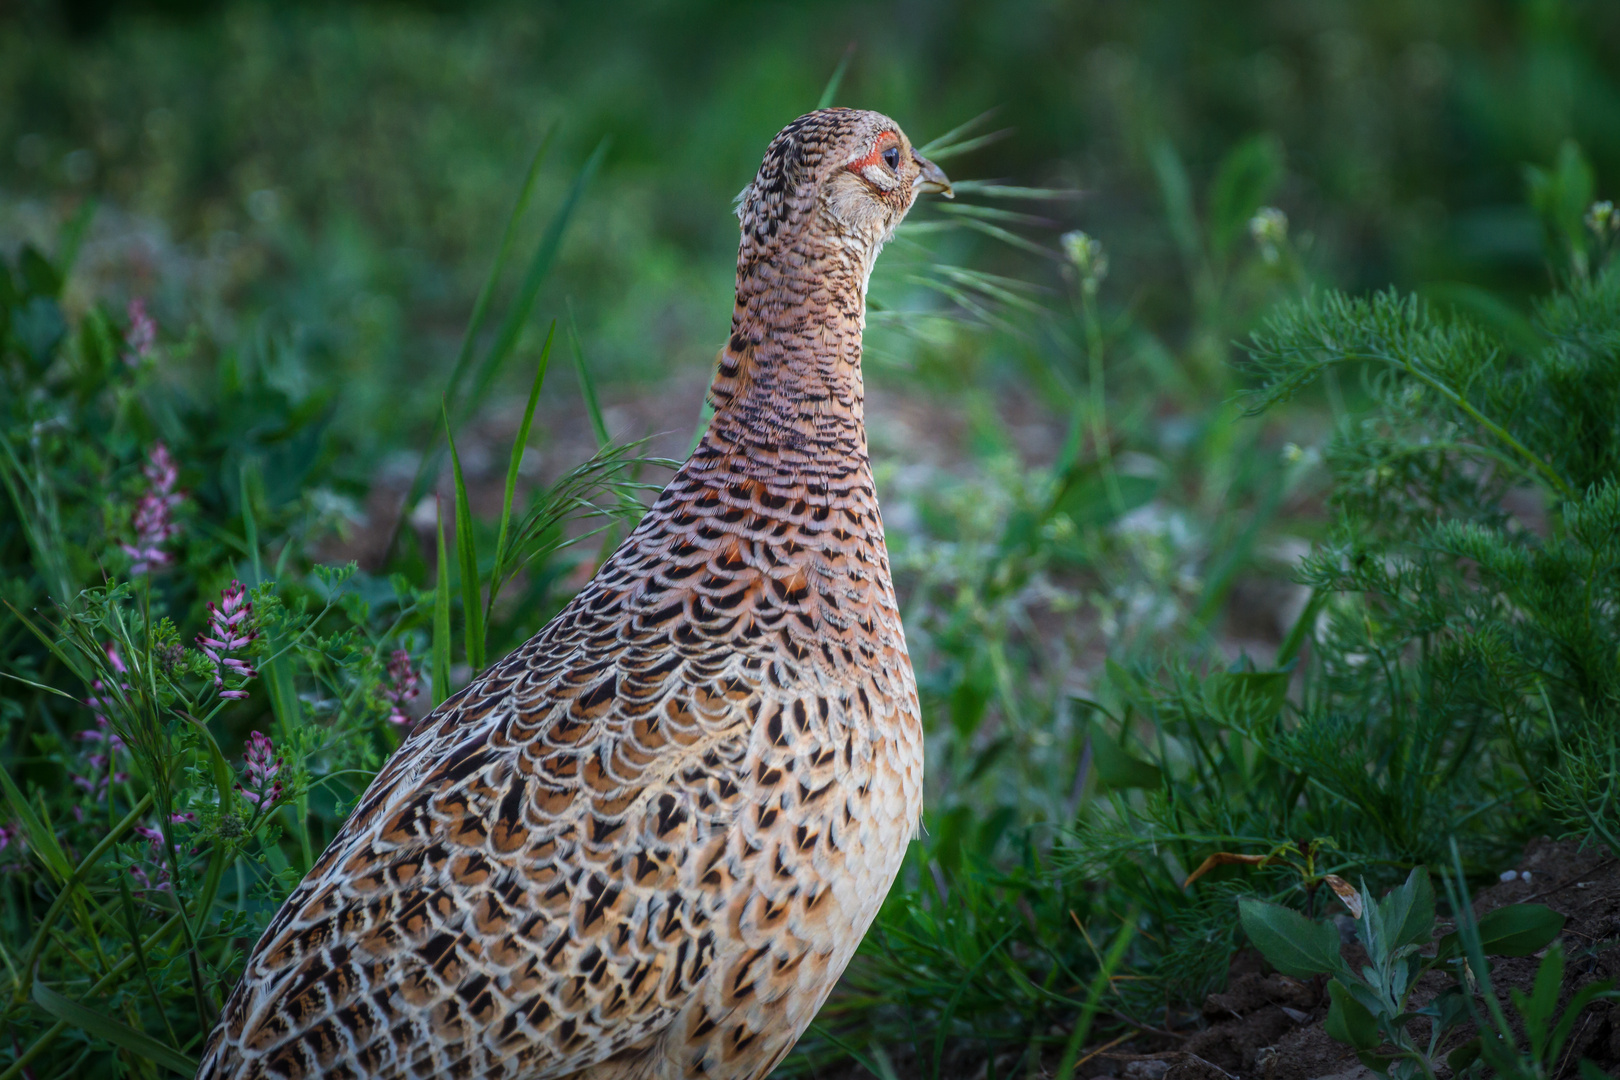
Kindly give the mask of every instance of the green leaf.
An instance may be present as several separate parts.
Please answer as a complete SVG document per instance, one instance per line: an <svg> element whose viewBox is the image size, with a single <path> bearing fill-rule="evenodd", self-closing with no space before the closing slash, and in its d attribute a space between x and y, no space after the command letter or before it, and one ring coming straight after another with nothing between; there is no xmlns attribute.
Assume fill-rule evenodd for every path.
<svg viewBox="0 0 1620 1080"><path fill-rule="evenodd" d="M1549 1040L1550 1056L1556 1057L1568 1038L1578 1018L1590 1004L1601 998L1615 999L1620 998L1620 994L1614 992L1612 980L1586 985L1574 995L1565 1007L1564 1011Z"/></svg>
<svg viewBox="0 0 1620 1080"><path fill-rule="evenodd" d="M220 809L227 814L235 808L236 797L233 775L227 760L212 733L204 723L186 714L185 719L192 724L199 734L207 750L213 777L220 800Z"/></svg>
<svg viewBox="0 0 1620 1080"><path fill-rule="evenodd" d="M1327 983L1331 1004L1324 1028L1329 1036L1360 1051L1370 1051L1379 1046L1383 1040L1379 1034L1377 1018L1339 980L1335 979Z"/></svg>
<svg viewBox="0 0 1620 1080"><path fill-rule="evenodd" d="M1478 1036L1465 1042L1454 1049L1448 1054L1446 1060L1453 1076L1458 1076L1481 1055L1481 1042Z"/></svg>
<svg viewBox="0 0 1620 1080"><path fill-rule="evenodd" d="M23 825L28 834L29 845L39 856L59 882L66 882L74 872L72 866L60 847L54 834L38 816L22 792L15 784L4 767L0 764L0 784L15 816Z"/></svg>
<svg viewBox="0 0 1620 1080"><path fill-rule="evenodd" d="M1548 170L1529 165L1525 170L1529 201L1540 219L1550 248L1556 251L1566 244L1570 253L1584 253L1588 243L1583 217L1593 198L1595 173L1576 142L1567 138L1562 144L1553 167Z"/></svg>
<svg viewBox="0 0 1620 1080"><path fill-rule="evenodd" d="M469 401L459 409L459 415L465 417L476 407L500 365L514 348L531 311L539 289L553 266L567 226L586 188L606 156L611 140L604 137L576 175L561 205L551 219L532 258L516 298L501 326L496 339L480 366Z"/></svg>
<svg viewBox="0 0 1620 1080"><path fill-rule="evenodd" d="M1078 528L1106 526L1125 514L1150 502L1157 494L1162 484L1156 476L1115 475L1119 497L1117 504L1110 492L1110 487L1097 462L1087 461L1077 464L1067 471L1053 498L1048 516L1064 513Z"/></svg>
<svg viewBox="0 0 1620 1080"><path fill-rule="evenodd" d="M1169 227L1185 262L1190 267L1196 265L1202 257L1202 253L1196 216L1193 209L1192 190L1183 162L1172 144L1161 139L1149 148L1149 156L1165 206Z"/></svg>
<svg viewBox="0 0 1620 1080"><path fill-rule="evenodd" d="M19 268L28 291L36 296L57 297L62 290L63 276L33 244L24 243L19 258Z"/></svg>
<svg viewBox="0 0 1620 1080"><path fill-rule="evenodd" d="M1276 718L1283 708L1291 677L1291 672L1225 671L1212 674L1206 678L1203 687L1205 700L1216 716L1253 724L1261 724Z"/></svg>
<svg viewBox="0 0 1620 1080"><path fill-rule="evenodd" d="M1394 1059L1389 1057L1363 1051L1356 1055L1361 1064L1375 1075L1386 1080L1389 1076L1389 1068Z"/></svg>
<svg viewBox="0 0 1620 1080"><path fill-rule="evenodd" d="M1561 931L1566 920L1564 916L1543 905L1537 904L1513 904L1496 909L1480 917L1478 927L1483 952L1487 955L1515 957L1532 955L1551 943Z"/></svg>
<svg viewBox="0 0 1620 1080"><path fill-rule="evenodd" d="M1096 722L1090 724L1090 736L1094 767L1100 785L1105 788L1117 790L1136 788L1155 790L1163 786L1163 776L1159 767L1140 760L1131 754Z"/></svg>
<svg viewBox="0 0 1620 1080"><path fill-rule="evenodd" d="M450 565L445 543L441 511L436 518L437 556L437 572L431 649L433 661L432 694L435 707L447 699L450 693L450 663L451 645L450 616L451 600L449 582Z"/></svg>
<svg viewBox="0 0 1620 1080"><path fill-rule="evenodd" d="M532 157L517 199L507 219L495 258L476 298L443 399L447 401L455 401L461 381L471 361L477 336L484 324L493 295L506 266L517 230L532 197L539 171L557 131L555 122L547 131Z"/></svg>
<svg viewBox="0 0 1620 1080"><path fill-rule="evenodd" d="M1252 137L1233 148L1221 162L1211 186L1208 211L1211 246L1216 257L1224 256L1246 232L1250 218L1273 195L1283 178L1283 150L1275 136L1267 134Z"/></svg>
<svg viewBox="0 0 1620 1080"><path fill-rule="evenodd" d="M36 981L31 994L36 1004L52 1017L147 1060L163 1066L186 1077L194 1076L199 1064L171 1047L112 1017L74 1001Z"/></svg>
<svg viewBox="0 0 1620 1080"><path fill-rule="evenodd" d="M1239 903L1241 923L1250 940L1279 972L1297 978L1305 978L1343 969L1338 931L1332 923L1312 921L1291 908L1251 898L1243 898Z"/></svg>
<svg viewBox="0 0 1620 1080"><path fill-rule="evenodd" d="M472 344L483 318L489 295L498 283L512 236L529 197L542 158L554 132L553 128L537 152L518 202L508 221L500 253L483 287L443 400L452 404L459 422L475 411L504 361L513 353L540 289L553 266L569 221L584 191L605 156L610 140L604 138L578 173L558 210L552 215L528 265L527 271L493 342L479 364L472 388L464 398L459 393L461 380L471 356ZM428 452L424 453L403 506L412 508L427 489L429 478L438 472L439 450L435 435Z"/></svg>
<svg viewBox="0 0 1620 1080"><path fill-rule="evenodd" d="M1435 895L1427 870L1421 866L1412 870L1407 881L1377 902L1386 940L1379 945L1386 954L1407 945L1426 944L1432 939L1435 914Z"/></svg>
<svg viewBox="0 0 1620 1080"><path fill-rule="evenodd" d="M569 320L570 340L576 373L589 420L599 449L605 448L611 442L592 377L585 357L581 340L570 303L569 308Z"/></svg>
<svg viewBox="0 0 1620 1080"><path fill-rule="evenodd" d="M483 669L485 656L485 638L483 620L483 605L478 571L474 525L462 469L446 413L444 419L447 442L452 462L455 494L455 536L464 614L465 649L469 664L475 674Z"/></svg>
<svg viewBox="0 0 1620 1080"><path fill-rule="evenodd" d="M1565 969L1565 960L1562 948L1555 944L1550 947L1538 968L1531 992L1528 996L1516 989L1510 992L1511 999L1525 1021L1527 1034L1531 1041L1533 1054L1539 1058L1542 1053L1550 1022L1556 1009Z"/></svg>
<svg viewBox="0 0 1620 1080"><path fill-rule="evenodd" d="M507 546L518 475L528 440L536 407L549 365L549 359L557 323L553 320L540 356L518 432L514 439L505 481L501 517L497 536L484 621L487 626L492 614L498 591L503 583L505 566L508 553Z"/></svg>
<svg viewBox="0 0 1620 1080"><path fill-rule="evenodd" d="M856 43L852 41L845 51L826 85L815 107L817 111L831 106L839 89L856 49Z"/></svg>

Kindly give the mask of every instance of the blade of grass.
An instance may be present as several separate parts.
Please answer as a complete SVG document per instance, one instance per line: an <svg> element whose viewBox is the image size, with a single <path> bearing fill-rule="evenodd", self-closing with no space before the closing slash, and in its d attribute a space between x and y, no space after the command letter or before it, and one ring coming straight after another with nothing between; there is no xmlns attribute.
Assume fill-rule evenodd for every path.
<svg viewBox="0 0 1620 1080"><path fill-rule="evenodd" d="M930 141L922 146L915 149L926 157L931 157L942 149L955 145L955 141L980 127L996 113L996 108L985 111Z"/></svg>
<svg viewBox="0 0 1620 1080"><path fill-rule="evenodd" d="M249 477L254 472L251 460L243 463L239 475L240 496L242 504L242 511L245 546L251 561L254 573L252 585L256 586L263 583L261 555L259 548L256 521L252 501L252 485Z"/></svg>
<svg viewBox="0 0 1620 1080"><path fill-rule="evenodd" d="M1150 159L1164 203L1170 231L1180 250L1190 274L1199 272L1205 262L1196 215L1193 206L1191 184L1181 159L1172 144L1161 139L1150 148Z"/></svg>
<svg viewBox="0 0 1620 1080"><path fill-rule="evenodd" d="M1002 184L992 181L969 180L953 181L952 185L957 195L974 194L989 198L1036 200L1062 200L1080 198L1087 193L1077 189L1035 188Z"/></svg>
<svg viewBox="0 0 1620 1080"><path fill-rule="evenodd" d="M432 642L433 672L432 687L433 705L437 708L450 694L450 654L451 650L449 570L450 566L445 543L441 507L436 515L437 557L437 574L433 617Z"/></svg>
<svg viewBox="0 0 1620 1080"><path fill-rule="evenodd" d="M943 1062L944 1047L952 1016L969 986L980 970L1012 935L1016 931L1016 927L1009 929L983 952L957 985L937 1023L933 1049L934 1068L933 1073L935 1080L939 1080Z"/></svg>
<svg viewBox="0 0 1620 1080"><path fill-rule="evenodd" d="M56 638L46 633L29 619L6 598L0 596L0 603L4 603L18 621L49 651L82 682L88 684L94 677L86 675L78 660L63 649Z"/></svg>
<svg viewBox="0 0 1620 1080"><path fill-rule="evenodd" d="M71 218L64 222L59 232L57 260L58 271L64 284L71 273L86 234L98 208L97 200L92 197L85 199Z"/></svg>
<svg viewBox="0 0 1620 1080"><path fill-rule="evenodd" d="M926 154L931 161L937 162L962 155L1003 140L1013 133L1010 127L956 143L940 147Z"/></svg>
<svg viewBox="0 0 1620 1080"><path fill-rule="evenodd" d="M504 272L520 221L524 216L532 197L538 173L558 129L558 124L554 122L544 135L532 158L517 199L507 219L495 258L476 298L443 398L447 401L453 401L473 356L476 338L484 323L497 285Z"/></svg>
<svg viewBox="0 0 1620 1080"><path fill-rule="evenodd" d="M121 1048L187 1077L195 1075L198 1063L146 1034L99 1011L72 1000L36 981L32 995L35 1003L53 1017L77 1027Z"/></svg>
<svg viewBox="0 0 1620 1080"><path fill-rule="evenodd" d="M484 620L485 626L489 624L498 591L502 582L517 479L521 463L527 444L538 399L546 376L556 328L556 320L553 320L543 347L519 429L513 443L505 482L501 517L497 537Z"/></svg>
<svg viewBox="0 0 1620 1080"><path fill-rule="evenodd" d="M813 1036L823 1039L846 1054L859 1065L876 1077L883 1078L886 1071L892 1072L892 1068L888 1070L883 1069L881 1064L861 1052L854 1046L817 1024L811 1023L809 1033Z"/></svg>
<svg viewBox="0 0 1620 1080"><path fill-rule="evenodd" d="M609 143L605 138L577 174L561 205L549 221L529 264L522 282L490 348L478 366L473 390L464 401L457 401L461 378L455 377L447 385L443 400L455 404L458 422L475 411L487 387L515 346L540 288L553 265L563 235L586 185L600 164ZM425 493L431 477L436 475L441 452L436 425L395 524L390 549L397 539L410 510ZM492 288L504 267L504 257L492 269L486 288ZM463 348L470 350L473 337L481 326L482 314L475 311L479 318L479 326L470 325ZM526 194L508 222L508 230L512 229L526 204Z"/></svg>
<svg viewBox="0 0 1620 1080"><path fill-rule="evenodd" d="M567 226L587 186L599 168L611 144L611 140L605 136L576 175L564 200L552 218L531 261L516 301L503 322L496 340L482 362L469 399L460 411L462 421L480 404L492 379L514 348L532 309L540 287L553 266Z"/></svg>
<svg viewBox="0 0 1620 1080"><path fill-rule="evenodd" d="M153 800L149 792L131 810L122 821L112 827L79 864L62 876L62 888L36 926L23 969L23 982L16 986L16 1000L20 1001L28 989L28 981L33 978L48 937L60 912L67 906L79 884L105 853L150 810ZM35 836L48 836L57 858L66 865L66 858L55 845L55 837L42 825L39 833L30 832L30 840L39 848ZM10 793L10 779L0 769L0 779L5 779ZM29 818L24 818L25 825L29 824Z"/></svg>
<svg viewBox="0 0 1620 1080"><path fill-rule="evenodd" d="M455 497L455 536L464 612L464 642L468 661L475 674L484 667L484 633L476 548L471 511L462 469L450 429L449 418L446 411L444 422L447 443L451 457Z"/></svg>
<svg viewBox="0 0 1620 1080"><path fill-rule="evenodd" d="M526 213L540 168L559 127L555 122L543 137L532 158L518 197L506 222L496 256L478 294L442 398L445 402L456 400L461 383L472 360L478 333L482 330L497 286L505 271L519 223ZM427 479L436 469L429 469L438 462L437 432L420 461L395 530L396 537L409 510L425 491Z"/></svg>
<svg viewBox="0 0 1620 1080"><path fill-rule="evenodd" d="M1055 252L999 226L976 218L966 218L959 221L960 226L977 231L1016 248L1056 261L1062 260L1062 256Z"/></svg>
<svg viewBox="0 0 1620 1080"><path fill-rule="evenodd" d="M21 462L17 458L8 439L0 439L0 450L4 450L5 458L0 461L0 482L4 483L14 505L26 539L34 557L34 565L46 580L48 594L55 593L57 601L66 606L73 596L72 581L65 559L66 545L62 538L53 500L30 480ZM26 491L30 498L26 503L18 484Z"/></svg>
<svg viewBox="0 0 1620 1080"><path fill-rule="evenodd" d="M825 87L815 107L817 111L831 106L838 91L856 50L857 43L850 42Z"/></svg>
<svg viewBox="0 0 1620 1080"><path fill-rule="evenodd" d="M610 441L592 377L585 356L570 300L568 305L570 341L574 360L575 369L584 403L596 438L599 449L606 447Z"/></svg>
<svg viewBox="0 0 1620 1080"><path fill-rule="evenodd" d="M1135 912L1131 912L1122 922L1096 975L1092 981L1078 1021L1067 1042L1055 1077L1068 1078L1074 1073L1080 1051L1089 1035L1095 1016L1110 985L1113 974L1123 960L1125 952L1134 936Z"/></svg>
<svg viewBox="0 0 1620 1080"><path fill-rule="evenodd" d="M3 766L0 766L0 784L13 813L28 832L31 846L38 852L49 870L61 881L68 882L72 873L72 868L57 842L55 835L42 822Z"/></svg>
<svg viewBox="0 0 1620 1080"><path fill-rule="evenodd" d="M179 1041L154 982L141 940L138 917L135 910L133 896L126 875L118 875L120 910L124 918L124 926L128 934L133 956L150 999L163 1023L171 1044Z"/></svg>
<svg viewBox="0 0 1620 1080"><path fill-rule="evenodd" d="M44 1032L0 1074L0 1080L14 1080L18 1076L25 1073L29 1064L72 1025L60 1020ZM110 986L129 968L135 964L134 955L127 955L116 964L89 989L88 993L93 996ZM176 913L146 939L146 947L148 951L154 948L181 923L181 917Z"/></svg>
<svg viewBox="0 0 1620 1080"><path fill-rule="evenodd" d="M940 204L939 210L949 216L973 217L1047 229L1055 228L1056 223L1050 219L1031 214L990 206L955 202Z"/></svg>

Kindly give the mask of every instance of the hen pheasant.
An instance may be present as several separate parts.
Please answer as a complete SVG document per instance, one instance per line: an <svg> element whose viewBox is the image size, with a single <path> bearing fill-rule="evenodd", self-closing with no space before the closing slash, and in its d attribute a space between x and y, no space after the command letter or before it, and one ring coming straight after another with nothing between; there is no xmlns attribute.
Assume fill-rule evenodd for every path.
<svg viewBox="0 0 1620 1080"><path fill-rule="evenodd" d="M650 1080L763 1078L792 1048L847 964L892 883L921 812L923 751L915 683L896 606L864 432L861 362L866 286L877 253L921 191L951 191L944 173L917 153L894 122L874 112L827 108L797 119L772 140L758 174L739 199L741 238L732 331L712 387L713 420L699 446L626 541L555 620L427 717L399 749L257 944L206 1048L199 1080L311 1077Z"/></svg>

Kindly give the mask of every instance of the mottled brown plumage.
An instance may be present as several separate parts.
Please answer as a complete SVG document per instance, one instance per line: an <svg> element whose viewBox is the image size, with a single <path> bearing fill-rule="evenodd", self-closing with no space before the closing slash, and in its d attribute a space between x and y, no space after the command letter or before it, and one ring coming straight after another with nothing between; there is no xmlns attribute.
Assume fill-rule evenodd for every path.
<svg viewBox="0 0 1620 1080"><path fill-rule="evenodd" d="M922 190L948 190L943 173L914 153L895 123L875 113L830 108L800 118L778 135L738 205L742 228L733 328L711 392L716 414L704 439L630 537L553 622L425 719L375 780L334 841L261 938L206 1050L200 1078L589 1078L595 1080L764 1077L791 1048L845 967L892 882L921 810L922 746L915 686L896 607L863 428L860 360L866 284L876 253Z"/></svg>

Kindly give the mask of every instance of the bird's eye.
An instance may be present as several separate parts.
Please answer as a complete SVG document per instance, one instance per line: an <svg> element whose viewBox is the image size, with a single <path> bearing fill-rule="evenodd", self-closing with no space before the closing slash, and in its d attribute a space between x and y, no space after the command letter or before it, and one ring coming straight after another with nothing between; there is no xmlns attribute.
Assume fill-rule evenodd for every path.
<svg viewBox="0 0 1620 1080"><path fill-rule="evenodd" d="M900 161L900 153L898 147L890 147L882 152L882 158L892 171L898 173Z"/></svg>

